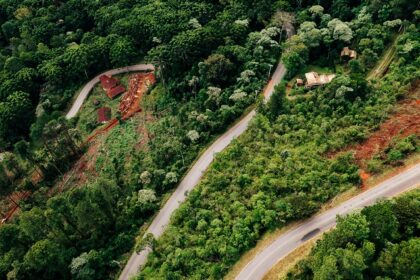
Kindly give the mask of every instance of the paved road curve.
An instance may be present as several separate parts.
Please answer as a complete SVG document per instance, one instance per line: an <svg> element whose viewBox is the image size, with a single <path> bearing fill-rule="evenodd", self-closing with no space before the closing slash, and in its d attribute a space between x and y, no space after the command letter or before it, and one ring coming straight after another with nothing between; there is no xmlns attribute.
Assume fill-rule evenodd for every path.
<svg viewBox="0 0 420 280"><path fill-rule="evenodd" d="M137 64L139 65L134 65L115 69L109 70L96 76L83 87L74 103L69 111L66 116L67 119L73 118L78 112L90 92L93 88L99 81L99 77L104 74L109 75L114 75L129 72L155 70L154 66L151 64Z"/></svg>
<svg viewBox="0 0 420 280"><path fill-rule="evenodd" d="M266 273L279 261L303 244L306 240L330 229L336 225L336 216L347 214L355 210L375 203L378 199L386 197L391 197L409 189L417 187L420 183L420 163L413 167L385 181L373 188L360 194L340 205L320 215L315 216L294 229L291 230L282 235L266 248L252 260L245 267L235 279L238 280L258 280L263 278Z"/></svg>
<svg viewBox="0 0 420 280"><path fill-rule="evenodd" d="M247 128L250 121L256 112L254 110L249 113L234 126L215 141L201 156L189 171L175 191L155 218L146 233L152 233L156 238L160 237L169 223L171 214L178 208L180 203L184 202L186 198L186 194L194 188L199 182L204 171L206 170L213 160L216 153L220 152L228 146L231 142L234 139L243 133ZM126 266L120 276L118 280L126 280L135 275L137 272L140 266L144 265L151 250L147 249L142 251L138 254L134 252L130 258ZM283 65L279 64L274 74L272 79L264 91L264 97L267 101L275 89L274 88L281 80L284 76L286 71Z"/></svg>
<svg viewBox="0 0 420 280"><path fill-rule="evenodd" d="M230 144L232 140L236 138L246 130L250 121L256 112L254 110L249 113L236 124L215 141L199 158L186 175L170 198L154 219L145 234L152 233L156 239L161 236L169 222L172 214L186 198L186 194L194 188L199 182L204 172L209 166L213 160L215 154L222 151ZM151 250L148 248L137 254L135 251L131 256L124 269L120 275L119 280L127 280L136 275L140 267L146 263L147 257ZM265 101L268 101L273 92L276 85L280 83L286 73L285 66L279 63L270 81L265 88L263 93ZM288 38L295 33L293 26L287 26L286 29Z"/></svg>
<svg viewBox="0 0 420 280"><path fill-rule="evenodd" d="M178 208L180 203L184 202L186 198L186 194L194 188L199 182L204 171L206 170L213 160L216 153L220 152L228 146L232 140L236 138L246 130L250 121L256 112L254 110L249 113L234 126L226 132L213 143L199 158L186 175L170 198L159 212L148 229L146 233L152 233L156 238L160 237L169 223L171 214ZM140 267L146 262L150 250L145 249L138 254L134 252L130 258L126 266L120 276L118 280L126 280L135 275ZM264 91L264 97L267 101L275 89L274 88L282 79L285 75L286 71L283 65L279 64L271 80Z"/></svg>

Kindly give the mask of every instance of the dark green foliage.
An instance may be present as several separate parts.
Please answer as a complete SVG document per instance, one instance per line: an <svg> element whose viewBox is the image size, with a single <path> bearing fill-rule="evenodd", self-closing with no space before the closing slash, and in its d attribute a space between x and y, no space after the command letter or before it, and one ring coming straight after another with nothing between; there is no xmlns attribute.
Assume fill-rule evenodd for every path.
<svg viewBox="0 0 420 280"><path fill-rule="evenodd" d="M247 131L225 151L220 153L197 188L190 193L188 199L174 214L172 222L167 231L157 242L146 266L137 279L193 279L198 278L221 279L245 251L254 246L263 233L274 228L283 226L291 221L308 217L317 211L322 204L348 187L360 184L358 168L353 162L351 153L332 159L327 157L326 153L341 149L364 139L369 131L373 131L386 117L396 98L406 92L398 81L403 80L408 84L417 78L410 70L416 62L401 60L393 63L385 78L372 87L358 71L348 74L339 74L326 86L313 90L306 95L287 102L287 112L282 108L281 95L284 91L284 86L279 86L273 100L260 110ZM414 218L402 204L397 205L385 203L340 221L338 229L329 235L317 248L318 254L313 263L303 263L299 268L301 272L295 279L363 279L366 273L373 273L371 264L379 257L375 250L379 250L400 239L407 232L415 230ZM300 38L293 37L287 46L298 50L291 57L299 58L299 53L307 48ZM335 40L345 40L349 34L343 33L329 44L331 48L342 49ZM402 233L399 218L406 221L408 230ZM348 30L341 23L335 22L342 30ZM372 218L381 214L381 218ZM316 271L312 272L312 267L316 267ZM405 214L398 214L397 209Z"/></svg>
<svg viewBox="0 0 420 280"><path fill-rule="evenodd" d="M283 82L277 86L274 91L267 105L270 117L273 121L278 116L281 114L285 114L286 112L285 111L287 107L286 90L286 84L287 83Z"/></svg>
<svg viewBox="0 0 420 280"><path fill-rule="evenodd" d="M161 65L165 74L164 78L174 77L179 82L190 68L213 53L217 46L242 44L250 31L260 29L273 12L275 1L241 1L234 3L179 0L176 4L169 1L103 1L98 2L66 1L64 3L51 1L9 1L1 0L0 5L0 23L1 27L0 38L0 103L7 102L7 98L15 92L21 91L28 92L31 102L24 119L17 118L19 110L12 116L5 118L0 105L0 142L3 149L10 149L20 137L27 138L30 125L35 119L33 114L36 106L40 103L47 114L66 108L67 102L82 83L98 73L112 67L124 66L138 61L148 53L151 62ZM223 85L235 74L229 61L213 64L208 77L210 82ZM5 133L9 118L21 125ZM250 27L234 23L239 19L248 19Z"/></svg>
<svg viewBox="0 0 420 280"><path fill-rule="evenodd" d="M85 186L59 194L45 201L47 189L40 186L25 206L20 217L12 221L20 233L11 248L4 239L5 248L0 261L0 279L10 273L21 279L33 274L36 279L101 279L112 278L119 268L120 256L134 248L134 238L140 226L156 212L163 196L175 186L202 148L213 139L213 135L221 132L251 104L255 101L267 79L268 65L274 65L279 55L278 39L278 30L268 33L257 19L246 16L255 3L233 7L229 4L210 4L202 2L182 2L175 6L166 2L140 3L90 4L70 1L63 4L63 8L73 8L86 17L83 24L66 17L63 22L58 18L54 20L58 28L69 25L75 26L69 34L53 29L50 34L39 32L40 41L34 50L38 60L31 62L31 69L23 59L23 69L16 59L7 63L7 67L21 82L31 85L30 81L35 80L36 86L32 86L34 97L29 113L33 114L33 105L38 102L37 90L43 85L41 114L30 130L31 141L21 140L14 145L16 154L26 165L27 174L32 174L31 168L45 176L47 186L59 175L64 174L81 154L81 137L73 127L77 120L65 121L58 110L64 109L65 102L85 80L105 68L127 65L147 52L163 73L162 83L157 85L153 111L157 119L146 127L152 136L146 142L138 132L137 120L123 121L108 134L106 149L98 151L95 167L98 175L89 179ZM19 86L8 78L1 86L1 93ZM265 214L264 224L273 228L275 219L272 211ZM31 265L29 261L46 251L52 251L45 259ZM148 143L144 150L135 148L141 140ZM98 29L90 29L95 22ZM270 43L260 40L264 36Z"/></svg>
<svg viewBox="0 0 420 280"><path fill-rule="evenodd" d="M332 279L376 279L413 279L420 276L420 268L418 264L418 260L420 253L420 242L418 234L401 225L400 223L413 218L418 213L420 201L420 192L416 190L392 201L385 201L363 209L361 213L339 218L337 228L323 236L322 240L318 241L308 257L302 261L287 275L287 279ZM419 215L414 221L419 223ZM403 212L399 212L401 208L407 209Z"/></svg>
<svg viewBox="0 0 420 280"><path fill-rule="evenodd" d="M276 5L291 8L315 3L264 1L17 1L0 0L0 47L0 143L2 150L15 146L16 154L37 170L51 178L69 169L73 159L78 157L80 141L71 125L60 118L67 102L85 81L103 70L136 62L144 57L158 66L162 83L157 89L154 112L158 115L157 121L147 128L152 136L143 153L133 147L140 141L135 123L122 121L108 136L107 150L98 152L96 166L99 175L85 185L44 201L47 188L41 188L23 208L23 214L11 224L0 228L0 278L10 275L17 279L101 279L114 278L121 265L121 255L131 250L139 227L156 212L164 195L175 186L201 149L255 101L279 55L280 28L267 26ZM411 26L397 44L398 64L392 65L386 81L375 89L369 88L356 67L352 74L336 77L337 81L306 98L298 98L290 104L284 98L284 84L279 87L267 107L255 118L248 132L217 158L201 185L177 211L167 234L156 242L148 239L145 245L155 247L155 252L141 277L153 279L200 278L220 279L243 252L252 247L264 232L313 214L326 201L345 189L359 183L358 171L349 154L329 160L324 154L363 139L368 131L386 117L387 110L405 90L399 85L410 83L418 48L410 48L418 30ZM374 10L375 3L368 2L375 22L334 23L341 28L323 31L323 36L316 30L292 38L283 47L283 59L290 73L296 72L311 59L318 57L328 65L345 44L366 38L363 50L368 49L378 55L391 38L389 30L376 23L377 18L391 19L387 7ZM342 269L347 278L358 279L366 268L366 260L372 257L372 244L361 242L370 235L365 219L357 218L358 225L347 225L345 237L337 241L343 248L327 260L333 266L324 266L323 275L329 279L339 274L342 263L352 263L351 269ZM416 218L404 205L396 205L399 224L391 223L386 227L376 223L376 230L391 240L418 232ZM321 1L330 12L351 21L358 12L358 1L334 1L334 12L326 1ZM301 12L299 18L320 24L314 29L328 28L331 17ZM26 142L35 107L40 104L41 114L30 128L31 143ZM406 249L397 247L392 254L393 259ZM375 211L389 218L389 209ZM383 261L377 264L385 271L390 266ZM308 38L318 45L309 47ZM343 244L350 239L356 246Z"/></svg>

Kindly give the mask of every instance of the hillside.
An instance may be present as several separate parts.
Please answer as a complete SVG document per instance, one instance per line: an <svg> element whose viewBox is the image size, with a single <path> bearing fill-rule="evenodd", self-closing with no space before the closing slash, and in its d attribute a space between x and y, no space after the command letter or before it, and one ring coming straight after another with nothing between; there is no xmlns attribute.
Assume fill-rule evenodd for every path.
<svg viewBox="0 0 420 280"><path fill-rule="evenodd" d="M128 253L134 249L136 235L141 232L194 161L198 154L258 99L272 66L278 59L281 29L273 27L265 29L266 21L276 9L272 2L211 3L204 1L115 1L111 2L49 1L0 1L1 47L0 145L2 153L0 175L2 223L0 227L0 278L29 279L113 279L123 267ZM119 115L125 93L111 101L99 84L83 105L79 114L69 120L64 117L83 85L105 70L136 63L144 59L156 66L157 83L142 93L131 116ZM136 72L126 76L115 76L127 90L133 85L136 94L141 83L134 83ZM110 107L113 119L107 124L98 123L97 112L102 107ZM23 81L15 79L22 76L29 80Z"/></svg>
<svg viewBox="0 0 420 280"><path fill-rule="evenodd" d="M362 187L361 169L368 164L373 172L382 172L389 167L403 164L405 158L418 151L420 130L417 123L396 122L392 127L395 133L384 133L384 139L391 137L364 158L357 158L357 143L363 144L374 136L380 124L395 117L393 108L413 104L412 116L416 119L418 115L416 96L419 74L416 60L419 49L408 47L418 43L418 27L406 20L405 33L396 41L397 54L385 75L373 81L368 81L367 76L371 68L375 67L377 60L372 60L374 51L360 42L378 41L378 34L382 34L382 46L391 43L393 35L398 33L399 27L385 20L376 18L371 6L361 5L353 16L333 20L327 10L319 6L309 7L296 15L296 19L300 25L297 34L283 44L282 60L288 69L293 83L300 70L307 62L331 69L334 79L322 86L293 86L293 100L286 97L286 84L280 85L267 106L262 105L248 130L225 151L220 153L196 189L190 193L186 202L174 213L171 224L164 235L152 244L153 250L146 265L139 274L138 279L165 279L172 277L179 279L199 278L220 279L228 272L242 254L254 246L264 233L308 217L318 211L321 206L340 193L352 187ZM339 56L344 46L357 50L358 58L349 60ZM373 160L382 161L377 170L373 168ZM376 50L376 57L381 57L382 47Z"/></svg>
<svg viewBox="0 0 420 280"><path fill-rule="evenodd" d="M418 189L393 200L383 201L364 209L359 213L343 217L338 220L337 228L326 234L316 244L307 258L300 262L285 278L289 280L300 279L412 279L420 276L420 271L418 264L420 249L418 226L420 211L420 193Z"/></svg>
<svg viewBox="0 0 420 280"><path fill-rule="evenodd" d="M337 196L351 189L363 190L370 175L379 176L418 160L420 148L420 50L419 7L411 1L333 0L329 1L261 0L210 1L170 0L64 1L0 0L0 279L117 279L129 265L130 254L152 249L136 279L223 279L231 270L233 265L267 233L308 218ZM157 219L168 203L172 205L165 214L164 229ZM384 276L396 277L399 268L389 267ZM150 225L159 225L159 235L147 234ZM391 242L408 243L395 234ZM181 182L190 180L187 192ZM135 275L139 266L130 268ZM197 175L189 178L190 171Z"/></svg>

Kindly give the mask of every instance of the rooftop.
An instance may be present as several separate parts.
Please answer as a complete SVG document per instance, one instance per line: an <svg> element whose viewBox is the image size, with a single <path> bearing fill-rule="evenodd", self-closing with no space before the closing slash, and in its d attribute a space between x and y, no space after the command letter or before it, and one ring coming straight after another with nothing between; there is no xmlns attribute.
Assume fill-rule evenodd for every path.
<svg viewBox="0 0 420 280"><path fill-rule="evenodd" d="M326 84L332 81L332 79L337 75L333 74L319 74L315 72L310 72L305 74L306 80L307 81L305 86L308 88L315 86L318 86Z"/></svg>
<svg viewBox="0 0 420 280"><path fill-rule="evenodd" d="M126 90L124 86L120 85L119 85L115 87L113 87L113 88L106 91L107 96L112 99L121 94L125 92Z"/></svg>
<svg viewBox="0 0 420 280"><path fill-rule="evenodd" d="M97 110L98 119L97 119L99 123L104 123L108 122L111 118L111 108L107 107L102 107Z"/></svg>
<svg viewBox="0 0 420 280"><path fill-rule="evenodd" d="M101 84L102 88L106 91L114 87L118 84L118 80L110 76L104 75L103 75L99 77Z"/></svg>
<svg viewBox="0 0 420 280"><path fill-rule="evenodd" d="M342 51L341 52L341 57L346 56L350 57L351 58L357 58L357 52L354 50L352 50L348 47L344 47Z"/></svg>

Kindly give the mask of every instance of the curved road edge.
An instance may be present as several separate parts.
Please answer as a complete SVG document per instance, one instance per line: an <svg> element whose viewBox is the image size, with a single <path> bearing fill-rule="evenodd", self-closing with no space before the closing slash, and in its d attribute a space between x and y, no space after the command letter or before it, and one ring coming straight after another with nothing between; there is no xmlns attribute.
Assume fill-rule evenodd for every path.
<svg viewBox="0 0 420 280"><path fill-rule="evenodd" d="M187 197L188 193L199 183L203 174L212 162L216 153L220 152L226 148L231 142L246 130L250 121L257 112L253 110L216 140L198 159L185 176L174 192L154 219L144 235L152 233L156 239L161 236L168 225L172 214ZM144 265L151 250L149 247L138 253L133 252L118 279L119 280L127 280L136 275L140 267ZM279 84L286 74L286 69L284 65L279 62L275 71L263 92L264 102L267 102L273 93L276 86ZM290 38L295 32L293 25L289 24L286 27L287 37Z"/></svg>
<svg viewBox="0 0 420 280"><path fill-rule="evenodd" d="M188 172L175 191L154 219L145 234L152 233L156 239L161 236L168 225L172 214L187 197L188 192L190 191L199 183L202 176L213 160L215 155L223 150L236 138L246 130L250 121L256 113L254 109L221 136L201 155L197 161ZM126 280L135 275L140 267L146 263L148 254L152 251L150 249L146 249L137 254L135 251L131 256L124 269L120 275L119 280ZM280 83L286 73L285 67L279 63L271 79L263 93L264 99L266 102L274 91L275 86Z"/></svg>
<svg viewBox="0 0 420 280"><path fill-rule="evenodd" d="M138 71L147 71L151 70L151 71L155 70L154 65L150 64L139 64L135 65L129 66L109 70L100 74L96 76L85 85L80 92L77 97L72 106L66 115L66 118L69 119L75 117L92 89L99 81L100 76L105 75L115 75L123 73Z"/></svg>
<svg viewBox="0 0 420 280"><path fill-rule="evenodd" d="M412 167L366 191L356 196L334 208L327 211L322 214L314 216L299 226L283 234L261 252L244 267L234 280L258 280L263 278L276 263L288 255L307 241L305 237L310 234L311 238L328 230L336 225L336 216L348 214L353 211L373 204L379 199L392 197L409 190L417 187L420 183L420 162Z"/></svg>

